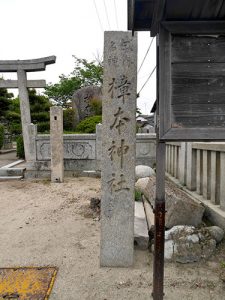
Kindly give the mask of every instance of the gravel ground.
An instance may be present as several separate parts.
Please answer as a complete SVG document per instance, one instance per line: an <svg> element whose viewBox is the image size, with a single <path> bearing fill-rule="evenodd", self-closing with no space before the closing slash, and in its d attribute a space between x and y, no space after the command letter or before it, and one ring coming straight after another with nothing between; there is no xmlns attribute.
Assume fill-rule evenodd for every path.
<svg viewBox="0 0 225 300"><path fill-rule="evenodd" d="M152 254L147 251L135 250L135 262L133 268L99 268L99 245L100 223L93 212L89 207L90 197L100 197L100 180L95 178L71 178L60 184L52 184L48 181L26 181L0 182L0 267L31 266L57 266L59 269L50 300L109 300L113 299L138 300L151 299L152 283ZM170 263L165 263L165 299L178 300L183 299L210 300L220 300L225 299L225 242L219 246L216 254L208 261L203 261L199 263L186 265Z"/></svg>

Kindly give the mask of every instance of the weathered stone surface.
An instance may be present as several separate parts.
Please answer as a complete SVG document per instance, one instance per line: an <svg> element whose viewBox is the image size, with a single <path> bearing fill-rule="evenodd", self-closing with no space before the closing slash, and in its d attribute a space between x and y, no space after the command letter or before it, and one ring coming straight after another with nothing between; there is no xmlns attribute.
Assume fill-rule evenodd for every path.
<svg viewBox="0 0 225 300"><path fill-rule="evenodd" d="M135 167L135 172L136 180L141 179L139 178L144 178L149 177L155 174L155 172L151 167L143 165L139 165Z"/></svg>
<svg viewBox="0 0 225 300"><path fill-rule="evenodd" d="M87 135L86 136L86 141L85 139L85 135L82 136L82 140L81 138L72 139L68 134L64 138L63 151L64 155L64 159L88 159L92 160L96 158L96 147L95 136ZM47 137L46 139L42 138L44 139L37 139L37 160L47 160L51 159L50 142L50 141Z"/></svg>
<svg viewBox="0 0 225 300"><path fill-rule="evenodd" d="M132 32L105 32L104 64L103 105L102 146L102 187L101 220L101 241L100 262L101 266L127 267L133 265L134 233L134 199L135 165L136 110L137 54L137 36L132 36Z"/></svg>
<svg viewBox="0 0 225 300"><path fill-rule="evenodd" d="M30 108L29 97L27 87L27 76L25 71L23 70L19 70L17 71L18 81L19 94L20 104L21 120L22 126L23 139L24 143L24 147L25 157L28 162L33 160L32 159L32 155L30 153L30 138L28 126L30 125L31 121Z"/></svg>
<svg viewBox="0 0 225 300"><path fill-rule="evenodd" d="M196 227L200 225L202 221L203 214L205 209L201 203L194 200L181 190L174 184L172 182L166 181L166 212L167 210L165 221L165 227L170 228L177 225L191 225ZM155 177L153 176L147 179L143 178L138 180L135 186L142 192L147 199L151 202L152 206L154 206L155 198Z"/></svg>
<svg viewBox="0 0 225 300"><path fill-rule="evenodd" d="M57 183L63 182L64 178L64 167L63 146L63 112L62 107L51 107L50 110L50 134L51 156L51 181Z"/></svg>
<svg viewBox="0 0 225 300"><path fill-rule="evenodd" d="M224 230L221 228L217 226L209 226L211 227L207 227L207 229L210 233L213 239L215 239L217 243L221 242L224 237Z"/></svg>
<svg viewBox="0 0 225 300"><path fill-rule="evenodd" d="M93 101L98 101L102 102L102 90L100 87L92 86L88 86L80 89L76 91L75 92L72 97L72 107L75 109L77 121L79 122L85 118L88 117L92 116L96 113L92 110L91 103Z"/></svg>
<svg viewBox="0 0 225 300"><path fill-rule="evenodd" d="M56 59L56 57L54 56L50 56L48 57L44 57L36 59L20 60L0 60L0 72L17 72L17 70L34 71L41 71L45 70L46 66L47 65L55 63Z"/></svg>
<svg viewBox="0 0 225 300"><path fill-rule="evenodd" d="M136 181L135 185L135 189L140 192L148 199L149 199L150 195L147 191L146 188L148 184L149 178L150 177L144 177L146 178L141 178Z"/></svg>
<svg viewBox="0 0 225 300"><path fill-rule="evenodd" d="M135 210L134 229L134 240L135 244L138 248L139 249L144 250L148 249L149 243L149 238L147 225L145 212L144 209L143 202L135 202Z"/></svg>
<svg viewBox="0 0 225 300"><path fill-rule="evenodd" d="M143 162L147 160L148 160L148 164L146 165L153 167L155 163L156 157L156 144L155 142L156 136L153 132L153 134L147 134L141 133L143 134L138 133L137 135L136 142L136 159L137 157L136 163L137 165L141 165L145 164Z"/></svg>
<svg viewBox="0 0 225 300"><path fill-rule="evenodd" d="M26 71L38 71L45 70L47 64L55 63L56 56L46 57L37 59L25 60L0 60L0 72L17 72L18 81L14 81L10 80L9 81L5 80L2 81L2 85L6 88L18 87L19 89L20 108L21 114L22 131L23 135L24 145L25 158L27 161L29 163L33 161L33 151L32 147L32 143L30 133L28 128L31 122L30 110L29 97L27 87L35 87L40 85L43 86L43 81L27 81L27 76Z"/></svg>
<svg viewBox="0 0 225 300"><path fill-rule="evenodd" d="M149 202L143 194L142 198L143 196L143 201L146 217L147 222L148 226L149 239L150 238L151 240L154 236L155 222L155 218L152 207L151 206L149 203Z"/></svg>
<svg viewBox="0 0 225 300"><path fill-rule="evenodd" d="M175 226L169 230L165 232L165 259L174 261L182 263L187 263L196 262L202 259L202 258L206 259L210 257L214 252L216 248L216 242L210 235L208 230L204 228L200 229L197 229L192 226Z"/></svg>

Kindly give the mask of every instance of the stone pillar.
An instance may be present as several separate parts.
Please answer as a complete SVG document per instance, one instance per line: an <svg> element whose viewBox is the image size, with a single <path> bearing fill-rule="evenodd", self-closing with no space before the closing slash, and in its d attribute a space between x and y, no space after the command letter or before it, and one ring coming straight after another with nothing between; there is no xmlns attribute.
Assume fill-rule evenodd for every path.
<svg viewBox="0 0 225 300"><path fill-rule="evenodd" d="M173 154L172 149L173 151L172 145L169 145L170 150L169 154L170 153L169 163L170 161L169 166L169 172L172 176L172 156Z"/></svg>
<svg viewBox="0 0 225 300"><path fill-rule="evenodd" d="M28 126L28 131L30 139L29 141L30 157L31 162L35 162L37 158L36 155L36 143L37 129L37 125L36 125L32 123L29 125Z"/></svg>
<svg viewBox="0 0 225 300"><path fill-rule="evenodd" d="M177 151L178 147L176 146L174 146L174 177L177 178L177 168L178 158Z"/></svg>
<svg viewBox="0 0 225 300"><path fill-rule="evenodd" d="M211 158L209 154L210 154L210 151L204 150L203 151L203 168L202 172L203 188L202 186L203 192L203 197L206 199L210 199L211 194L210 190L211 186L211 179L210 181L211 175L211 162L210 160Z"/></svg>
<svg viewBox="0 0 225 300"><path fill-rule="evenodd" d="M197 177L196 184L196 189L197 193L201 195L202 193L202 153L201 151L203 150L197 149L196 167L196 179Z"/></svg>
<svg viewBox="0 0 225 300"><path fill-rule="evenodd" d="M55 106L50 108L50 135L51 157L51 181L54 182L63 182L64 176L64 158L63 137L63 112L62 107L57 107Z"/></svg>
<svg viewBox="0 0 225 300"><path fill-rule="evenodd" d="M99 172L101 169L102 153L102 124L97 124L96 127L96 154L97 166Z"/></svg>
<svg viewBox="0 0 225 300"><path fill-rule="evenodd" d="M212 203L214 204L218 204L217 197L217 190L216 186L217 178L217 166L216 151L211 151L211 194L210 198Z"/></svg>
<svg viewBox="0 0 225 300"><path fill-rule="evenodd" d="M29 98L27 87L27 80L26 71L22 69L17 70L18 82L19 93L20 105L21 119L22 127L23 139L24 143L25 159L28 161L32 161L32 156L30 153L30 139L28 126L30 125L31 121L30 109Z"/></svg>
<svg viewBox="0 0 225 300"><path fill-rule="evenodd" d="M168 149L168 145L166 143L166 171L168 174L168 153L169 153Z"/></svg>
<svg viewBox="0 0 225 300"><path fill-rule="evenodd" d="M220 152L220 190L219 188L220 193L219 198L220 196L220 208L225 211L225 152Z"/></svg>
<svg viewBox="0 0 225 300"><path fill-rule="evenodd" d="M187 188L192 191L195 190L196 190L196 149L195 151L192 147L192 143L190 142L188 142L187 145L187 168L186 172L187 176L186 181Z"/></svg>
<svg viewBox="0 0 225 300"><path fill-rule="evenodd" d="M179 154L179 180L182 185L185 185L186 183L186 144L188 143L182 142L181 143Z"/></svg>
<svg viewBox="0 0 225 300"><path fill-rule="evenodd" d="M104 70L103 93L103 114L102 137L102 191L101 214L101 239L100 262L101 266L116 267L127 267L133 265L134 231L134 200L135 166L136 124L135 118L136 114L136 97L137 93L136 89L137 79L137 35L133 37L131 32L105 32L104 53Z"/></svg>

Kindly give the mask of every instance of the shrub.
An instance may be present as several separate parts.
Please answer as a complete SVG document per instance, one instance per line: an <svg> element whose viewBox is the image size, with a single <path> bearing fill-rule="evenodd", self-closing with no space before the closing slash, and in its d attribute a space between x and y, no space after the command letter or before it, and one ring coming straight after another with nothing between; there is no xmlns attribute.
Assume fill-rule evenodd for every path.
<svg viewBox="0 0 225 300"><path fill-rule="evenodd" d="M23 137L21 136L19 136L16 141L17 143L17 157L19 158L23 158L23 159L25 158L24 147Z"/></svg>
<svg viewBox="0 0 225 300"><path fill-rule="evenodd" d="M102 113L102 101L99 99L93 98L90 102L90 104L91 108L95 115L101 115Z"/></svg>
<svg viewBox="0 0 225 300"><path fill-rule="evenodd" d="M22 127L21 123L11 123L9 126L9 130L12 134L16 135L20 135L22 132Z"/></svg>
<svg viewBox="0 0 225 300"><path fill-rule="evenodd" d="M0 150L3 146L4 140L4 127L1 123L0 125Z"/></svg>
<svg viewBox="0 0 225 300"><path fill-rule="evenodd" d="M50 122L48 121L44 122L41 122L37 123L37 131L41 133L46 133L50 131Z"/></svg>
<svg viewBox="0 0 225 300"><path fill-rule="evenodd" d="M41 112L33 112L32 115L32 121L35 123L44 122L49 121L49 112L43 111L39 111Z"/></svg>
<svg viewBox="0 0 225 300"><path fill-rule="evenodd" d="M93 117L89 117L83 120L77 125L76 130L77 131L83 133L95 133L97 124L102 122L102 116L91 116Z"/></svg>
<svg viewBox="0 0 225 300"><path fill-rule="evenodd" d="M73 109L68 108L68 109L63 110L63 129L66 131L73 131L75 129L76 119L75 119L76 117L75 110Z"/></svg>
<svg viewBox="0 0 225 300"><path fill-rule="evenodd" d="M142 201L142 193L140 191L136 190L135 191L135 201Z"/></svg>

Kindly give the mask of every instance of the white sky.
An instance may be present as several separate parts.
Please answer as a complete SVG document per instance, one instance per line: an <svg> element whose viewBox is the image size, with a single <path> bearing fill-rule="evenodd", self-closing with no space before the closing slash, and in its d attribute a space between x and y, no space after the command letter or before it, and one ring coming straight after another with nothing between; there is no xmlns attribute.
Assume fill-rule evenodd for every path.
<svg viewBox="0 0 225 300"><path fill-rule="evenodd" d="M56 83L59 77L62 73L67 75L73 70L74 62L72 55L89 60L94 60L96 56L102 57L103 45L103 30L127 30L127 0L115 0L116 11L113 0L95 0L101 22L100 25L93 0L0 0L0 6L1 16L0 20L1 30L1 35L0 60L19 59L30 59L43 57L53 55L57 55L56 64L47 66L46 71L42 72L29 73L28 79L46 79L47 83L51 82ZM148 114L155 100L155 87L156 83L155 72L148 83L142 91L137 103L143 114L144 113ZM143 66L138 74L138 93L145 82L155 65L155 41L154 41ZM149 31L144 33L138 33L139 48L138 49L138 62L139 66L149 46L151 40ZM14 79L17 75L3 73L4 79ZM118 19L118 28L116 21L116 14ZM107 18L106 10L108 14L108 20ZM106 6L105 11L104 1Z"/></svg>

